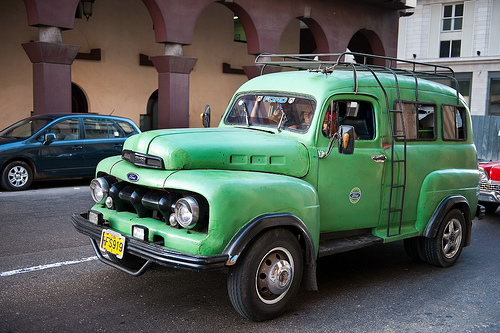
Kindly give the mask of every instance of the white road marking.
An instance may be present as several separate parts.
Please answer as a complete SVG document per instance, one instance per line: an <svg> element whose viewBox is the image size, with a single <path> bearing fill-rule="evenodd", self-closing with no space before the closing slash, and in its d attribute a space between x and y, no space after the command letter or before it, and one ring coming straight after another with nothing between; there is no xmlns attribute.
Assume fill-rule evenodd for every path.
<svg viewBox="0 0 500 333"><path fill-rule="evenodd" d="M10 276L25 273L37 271L52 268L68 265L81 263L84 262L95 260L97 260L97 256L93 256L93 257L82 258L78 260L68 261L55 263L51 264L28 267L4 272L0 272L0 277Z"/></svg>

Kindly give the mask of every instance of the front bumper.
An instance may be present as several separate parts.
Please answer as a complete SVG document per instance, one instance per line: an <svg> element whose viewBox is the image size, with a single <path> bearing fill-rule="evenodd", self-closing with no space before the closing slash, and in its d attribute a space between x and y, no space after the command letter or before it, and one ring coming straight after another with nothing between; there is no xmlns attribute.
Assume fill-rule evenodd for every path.
<svg viewBox="0 0 500 333"><path fill-rule="evenodd" d="M483 179L482 178L480 185L480 190L478 198L479 203L480 202L489 203L500 204L500 181L487 180Z"/></svg>
<svg viewBox="0 0 500 333"><path fill-rule="evenodd" d="M91 242L98 258L103 262L113 267L132 275L137 276L145 272L153 262L154 263L173 268L179 268L196 271L210 271L223 269L228 259L228 255L198 256L171 250L163 246L157 244L140 241L127 235L122 235L126 237L125 246L125 253L140 257L147 260L143 267L138 270L131 270L110 260L103 256L97 244L100 240L103 229L108 229L107 227L94 224L88 220L86 212L81 214L73 214L72 219L72 223L79 232L91 238Z"/></svg>
<svg viewBox="0 0 500 333"><path fill-rule="evenodd" d="M481 202L491 203L500 204L500 193L496 191L491 191L481 190L478 197L478 201Z"/></svg>

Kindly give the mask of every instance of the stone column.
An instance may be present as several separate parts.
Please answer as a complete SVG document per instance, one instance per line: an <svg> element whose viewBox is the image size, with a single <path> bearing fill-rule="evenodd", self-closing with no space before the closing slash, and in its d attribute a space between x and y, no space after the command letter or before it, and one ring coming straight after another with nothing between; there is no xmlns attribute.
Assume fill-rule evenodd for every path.
<svg viewBox="0 0 500 333"><path fill-rule="evenodd" d="M171 44L167 43L165 50L167 55L150 57L158 73L158 128L185 128L189 127L189 75L195 65L197 58L182 57L182 45L178 44Z"/></svg>
<svg viewBox="0 0 500 333"><path fill-rule="evenodd" d="M54 27L39 27L39 37L40 41L21 44L33 65L33 114L40 114L58 112L72 112L71 93L71 65L77 54L80 46L66 45L62 44L62 40L61 29Z"/></svg>

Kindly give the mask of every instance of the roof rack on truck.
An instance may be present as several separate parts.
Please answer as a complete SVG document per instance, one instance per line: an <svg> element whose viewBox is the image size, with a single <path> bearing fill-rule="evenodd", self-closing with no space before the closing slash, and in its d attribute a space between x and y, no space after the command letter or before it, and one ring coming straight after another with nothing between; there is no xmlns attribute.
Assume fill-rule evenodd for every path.
<svg viewBox="0 0 500 333"><path fill-rule="evenodd" d="M361 70L369 70L375 72L379 72L410 76L415 77L417 99L418 101L418 78L427 79L449 79L453 81L455 85L454 87L457 92L457 105L459 101L458 82L451 67L441 65L382 56L353 52L345 52L341 53L315 54L275 54L263 53L258 55L255 60L255 64L262 65L261 75L267 66L273 66L318 72L329 74L337 69L352 70L354 75L354 79L356 79L356 71ZM406 64L411 66L411 70L398 68L398 64ZM356 90L357 85L355 81L354 86Z"/></svg>

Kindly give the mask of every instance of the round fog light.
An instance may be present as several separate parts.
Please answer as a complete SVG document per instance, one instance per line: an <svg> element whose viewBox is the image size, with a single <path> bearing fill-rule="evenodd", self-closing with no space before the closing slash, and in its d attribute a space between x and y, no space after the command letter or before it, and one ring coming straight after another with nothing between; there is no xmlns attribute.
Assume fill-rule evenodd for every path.
<svg viewBox="0 0 500 333"><path fill-rule="evenodd" d="M175 227L178 225L177 219L175 215L176 214L171 214L169 217L169 222L170 226Z"/></svg>
<svg viewBox="0 0 500 333"><path fill-rule="evenodd" d="M109 209L113 209L114 205L113 200L110 196L107 196L105 200L106 207Z"/></svg>

